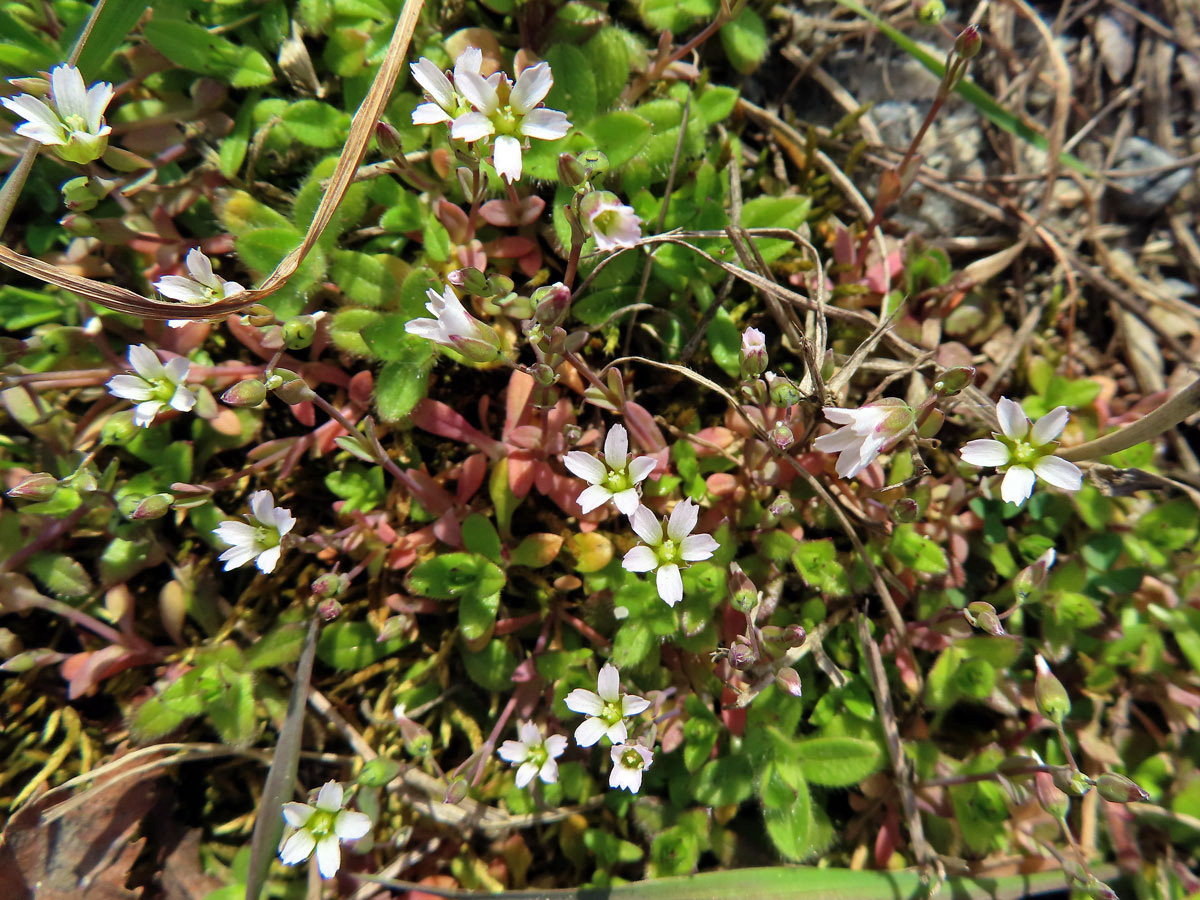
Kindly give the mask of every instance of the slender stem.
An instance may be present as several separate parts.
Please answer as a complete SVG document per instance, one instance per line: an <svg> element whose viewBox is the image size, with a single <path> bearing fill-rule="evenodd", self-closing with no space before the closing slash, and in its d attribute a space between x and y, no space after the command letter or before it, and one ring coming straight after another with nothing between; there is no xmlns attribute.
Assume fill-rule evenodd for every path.
<svg viewBox="0 0 1200 900"><path fill-rule="evenodd" d="M1151 413L1115 432L1055 454L1060 458L1073 462L1094 459L1121 451L1165 433L1196 412L1200 411L1200 379L1197 379Z"/></svg>

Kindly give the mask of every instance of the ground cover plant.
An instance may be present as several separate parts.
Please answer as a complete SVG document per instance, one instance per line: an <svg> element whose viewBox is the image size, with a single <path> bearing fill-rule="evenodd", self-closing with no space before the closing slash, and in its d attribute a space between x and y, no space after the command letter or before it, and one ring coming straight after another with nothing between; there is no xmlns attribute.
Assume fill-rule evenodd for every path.
<svg viewBox="0 0 1200 900"><path fill-rule="evenodd" d="M195 898L450 896L779 897L1022 896L1051 890L1098 898L1200 896L1200 461L1200 316L1194 210L1200 20L1185 4L1007 2L948 11L941 2L839 3L313 0L11 3L0 5L1 264L0 733L0 877L12 897Z"/></svg>

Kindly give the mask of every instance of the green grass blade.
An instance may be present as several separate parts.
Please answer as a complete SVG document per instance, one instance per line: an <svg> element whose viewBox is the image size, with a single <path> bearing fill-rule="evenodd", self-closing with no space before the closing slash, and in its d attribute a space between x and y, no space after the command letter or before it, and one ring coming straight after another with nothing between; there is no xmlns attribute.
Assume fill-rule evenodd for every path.
<svg viewBox="0 0 1200 900"><path fill-rule="evenodd" d="M147 3L127 0L114 0L104 4L92 27L86 43L80 53L77 64L86 82L91 83L99 78L101 70L138 22L147 7Z"/></svg>
<svg viewBox="0 0 1200 900"><path fill-rule="evenodd" d="M956 88L956 92L973 105L980 113L994 124L1044 151L1048 151L1048 141L1035 128L1002 106L986 91L971 81L963 79ZM839 4L868 20L883 32L896 44L940 79L945 73L945 64L904 34L853 0L836 0ZM1082 161L1072 154L1064 152L1059 155L1061 163L1088 177L1093 177L1096 173Z"/></svg>

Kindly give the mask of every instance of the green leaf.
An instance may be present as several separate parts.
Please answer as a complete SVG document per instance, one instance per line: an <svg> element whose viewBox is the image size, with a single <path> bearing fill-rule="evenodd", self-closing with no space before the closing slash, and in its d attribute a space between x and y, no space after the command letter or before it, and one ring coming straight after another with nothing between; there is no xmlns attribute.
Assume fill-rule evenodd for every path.
<svg viewBox="0 0 1200 900"><path fill-rule="evenodd" d="M1200 513L1188 499L1180 498L1168 502L1154 508L1138 519L1134 527L1134 534L1164 551L1174 551L1196 546L1200 529Z"/></svg>
<svg viewBox="0 0 1200 900"><path fill-rule="evenodd" d="M732 378L738 377L740 370L740 361L741 335L725 308L719 308L709 325L706 334L714 362Z"/></svg>
<svg viewBox="0 0 1200 900"><path fill-rule="evenodd" d="M655 878L689 875L693 873L698 866L701 849L700 842L695 833L680 826L673 826L658 833L651 843L648 877Z"/></svg>
<svg viewBox="0 0 1200 900"><path fill-rule="evenodd" d="M847 787L857 784L870 775L882 769L886 762L883 748L873 741L847 737L819 737L801 741L795 744L795 750L807 781L829 787Z"/></svg>
<svg viewBox="0 0 1200 900"><path fill-rule="evenodd" d="M805 582L825 595L837 597L844 596L849 592L849 579L844 565L839 561L837 552L832 539L802 541L791 555L791 561Z"/></svg>
<svg viewBox="0 0 1200 900"><path fill-rule="evenodd" d="M707 128L727 119L731 114L736 105L740 93L733 87L710 85L699 94L697 102L693 105L693 109Z"/></svg>
<svg viewBox="0 0 1200 900"><path fill-rule="evenodd" d="M747 228L763 227L797 229L801 227L811 211L811 199L804 195L779 197L763 196L753 198L744 204L742 214L742 225ZM754 238L754 242L766 262L773 262L796 247L792 241L780 239Z"/></svg>
<svg viewBox="0 0 1200 900"><path fill-rule="evenodd" d="M747 5L737 17L720 28L720 39L732 66L742 74L748 74L754 71L766 57L768 46L766 26L756 11Z"/></svg>
<svg viewBox="0 0 1200 900"><path fill-rule="evenodd" d="M335 250L332 255L329 270L329 277L342 291L347 298L362 306L377 307L396 293L398 287L381 257L347 250Z"/></svg>
<svg viewBox="0 0 1200 900"><path fill-rule="evenodd" d="M551 563L558 555L563 543L563 538L557 534L544 533L526 536L511 554L511 565L533 568L541 568Z"/></svg>
<svg viewBox="0 0 1200 900"><path fill-rule="evenodd" d="M469 551L483 555L498 565L503 564L501 539L490 519L478 513L473 513L464 520L462 526L462 537L465 548Z"/></svg>
<svg viewBox="0 0 1200 900"><path fill-rule="evenodd" d="M596 80L593 74L593 64L590 58L579 48L571 44L556 44L545 51L544 58L554 72L554 84L545 99L545 105L549 108L565 112L573 124L583 126L595 117L598 105Z"/></svg>
<svg viewBox="0 0 1200 900"><path fill-rule="evenodd" d="M459 604L459 623L462 636L469 646L475 646L481 641L489 640L494 629L500 596L499 592L488 595L482 595L472 592L463 597Z"/></svg>
<svg viewBox="0 0 1200 900"><path fill-rule="evenodd" d="M617 169L641 151L651 135L651 123L644 118L634 113L626 111L614 111L598 117L590 122L586 127L588 135L592 137L597 149L605 153L612 169Z"/></svg>
<svg viewBox="0 0 1200 900"><path fill-rule="evenodd" d="M232 130L221 142L218 153L218 168L227 179L236 176L245 160L247 155L253 127L253 107L257 97L252 96L243 101L237 113Z"/></svg>
<svg viewBox="0 0 1200 900"><path fill-rule="evenodd" d="M440 263L444 263L449 260L451 244L447 229L436 219L431 217L425 221L423 229L423 242L426 253L430 259Z"/></svg>
<svg viewBox="0 0 1200 900"><path fill-rule="evenodd" d="M384 757L378 757L365 763L356 780L359 784L369 787L382 788L395 779L402 771L402 765L394 760Z"/></svg>
<svg viewBox="0 0 1200 900"><path fill-rule="evenodd" d="M491 691L512 690L511 677L518 663L516 658L507 648L501 639L492 639L482 650L474 651L466 647L461 648L461 654L468 676L479 686Z"/></svg>
<svg viewBox="0 0 1200 900"><path fill-rule="evenodd" d="M91 578L81 563L66 555L43 552L32 555L26 564L26 569L54 595L71 599L79 599L87 596L95 589Z"/></svg>
<svg viewBox="0 0 1200 900"><path fill-rule="evenodd" d="M982 855L987 853L1002 834L1009 816L1003 790L999 785L989 782L979 782L952 786L949 790L957 822L967 845L974 853Z"/></svg>
<svg viewBox="0 0 1200 900"><path fill-rule="evenodd" d="M89 84L100 79L100 73L112 60L118 47L125 41L144 13L147 3L136 0L113 2L109 1L103 7L96 19L75 64L84 76L85 83ZM0 19L0 32L5 35L6 40L17 41L32 39L33 35L25 29L11 31ZM71 44L78 40L78 35L71 40Z"/></svg>
<svg viewBox="0 0 1200 900"><path fill-rule="evenodd" d="M151 741L162 737L175 730L199 712L189 715L174 710L159 697L152 697L139 706L130 725L131 731L141 741Z"/></svg>
<svg viewBox="0 0 1200 900"><path fill-rule="evenodd" d="M917 572L939 574L947 571L948 563L944 550L932 539L917 532L912 524L902 524L895 528L890 546L891 551L901 563Z"/></svg>
<svg viewBox="0 0 1200 900"><path fill-rule="evenodd" d="M811 820L811 797L799 761L778 757L765 765L759 786L759 795L763 805L763 817L767 832L779 853L787 859L798 861L808 857L811 851L809 835Z"/></svg>
<svg viewBox="0 0 1200 900"><path fill-rule="evenodd" d="M629 618L622 622L614 638L611 663L619 669L635 668L643 663L658 646L659 640L652 630L642 621Z"/></svg>
<svg viewBox="0 0 1200 900"><path fill-rule="evenodd" d="M246 668L251 671L272 668L293 663L298 659L306 630L304 623L293 622L277 626L259 639L245 651L244 655Z"/></svg>
<svg viewBox="0 0 1200 900"><path fill-rule="evenodd" d="M346 501L341 512L347 515L355 511L368 512L383 505L387 492L382 468L378 466L369 467L357 464L347 464L343 470L329 472L324 479L325 486L338 498Z"/></svg>
<svg viewBox="0 0 1200 900"><path fill-rule="evenodd" d="M327 149L337 147L345 143L348 133L350 116L329 104L313 99L304 99L291 104L284 111L281 117L288 131L298 142L316 148Z"/></svg>
<svg viewBox="0 0 1200 900"><path fill-rule="evenodd" d="M409 573L408 586L416 594L437 599L457 599L468 595L487 596L498 592L505 586L506 576L502 570L486 558L477 554L457 552L440 555L419 564Z"/></svg>
<svg viewBox="0 0 1200 900"><path fill-rule="evenodd" d="M340 350L359 356L368 357L374 355L365 340L364 335L370 326L383 318L379 312L370 309L353 308L335 311L330 327L330 337L335 346Z"/></svg>
<svg viewBox="0 0 1200 900"><path fill-rule="evenodd" d="M285 228L266 228L249 231L235 239L235 249L245 265L257 275L265 275L274 269L279 262L302 242L302 235L291 227Z"/></svg>
<svg viewBox="0 0 1200 900"><path fill-rule="evenodd" d="M377 641L378 636L369 623L361 621L337 621L325 627L321 633L317 645L317 656L326 664L340 671L358 671L400 650L410 642L406 638L398 637L382 642Z"/></svg>
<svg viewBox="0 0 1200 900"><path fill-rule="evenodd" d="M630 70L630 54L628 37L618 28L610 26L599 29L583 46L583 54L589 62L595 82L596 107L599 111L609 109L618 99L628 81ZM594 134L589 126L588 133Z"/></svg>
<svg viewBox="0 0 1200 900"><path fill-rule="evenodd" d="M213 34L201 26L179 19L157 16L143 26L142 32L145 38L171 62L183 68L225 80L234 87L248 88L269 85L275 78L268 60L251 47L235 44L223 37Z"/></svg>
<svg viewBox="0 0 1200 900"><path fill-rule="evenodd" d="M254 737L256 726L254 687L253 675L246 673L233 673L224 666L219 666L221 681L221 689L207 709L208 717L224 742L236 746L247 746Z"/></svg>
<svg viewBox="0 0 1200 900"><path fill-rule="evenodd" d="M741 803L752 795L754 788L754 772L749 760L744 755L726 755L706 762L693 782L692 794L696 801L705 806L727 806Z"/></svg>

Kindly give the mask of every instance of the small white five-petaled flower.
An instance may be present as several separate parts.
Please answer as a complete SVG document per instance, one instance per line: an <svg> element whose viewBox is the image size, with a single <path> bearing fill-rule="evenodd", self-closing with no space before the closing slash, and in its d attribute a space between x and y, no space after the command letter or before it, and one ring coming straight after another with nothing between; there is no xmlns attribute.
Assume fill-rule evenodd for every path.
<svg viewBox="0 0 1200 900"><path fill-rule="evenodd" d="M499 337L493 329L472 316L464 307L452 289L447 285L442 295L431 289L426 292L430 302L425 305L434 318L420 318L411 320L405 324L405 331L453 349L472 362L483 363L494 361L501 353L501 345Z"/></svg>
<svg viewBox="0 0 1200 900"><path fill-rule="evenodd" d="M583 451L570 451L563 457L564 463L571 473L590 484L578 497L577 501L585 515L611 499L621 513L631 515L640 504L637 486L648 477L657 464L653 457L641 456L629 460L628 432L622 424L615 424L609 431L605 440L603 461Z"/></svg>
<svg viewBox="0 0 1200 900"><path fill-rule="evenodd" d="M52 148L59 157L70 162L85 164L98 159L106 150L111 127L104 123L103 115L114 94L113 85L104 81L86 89L81 72L73 66L63 64L51 69L49 103L29 94L1 98L0 103L27 121L16 128L16 133Z"/></svg>
<svg viewBox="0 0 1200 900"><path fill-rule="evenodd" d="M615 194L605 191L593 191L581 200L580 209L584 223L593 236L598 250L605 251L636 247L641 239L641 221L632 207L623 204Z"/></svg>
<svg viewBox="0 0 1200 900"><path fill-rule="evenodd" d="M1007 468L1000 490L1003 500L1019 505L1031 496L1037 477L1063 490L1076 491L1082 487L1082 473L1073 463L1053 456L1057 441L1069 419L1069 413L1065 406L1056 407L1032 425L1020 404L1007 398L1002 398L996 405L1001 431L994 439L978 439L969 442L960 449L961 458L971 466Z"/></svg>
<svg viewBox="0 0 1200 900"><path fill-rule="evenodd" d="M227 571L240 567L254 559L261 572L268 573L273 571L280 558L282 538L292 530L296 520L287 509L275 507L272 493L266 489L253 493L251 500L252 515L247 516L248 522L225 521L212 532L222 541L232 546L218 557Z"/></svg>
<svg viewBox="0 0 1200 900"><path fill-rule="evenodd" d="M820 436L813 441L813 448L823 452L840 454L835 465L836 473L843 478L853 478L869 465L881 452L895 443L911 429L915 422L915 415L912 409L899 398L885 398L857 409L827 407L823 412L829 421L842 426L832 433Z"/></svg>
<svg viewBox="0 0 1200 900"><path fill-rule="evenodd" d="M130 346L127 359L136 374L117 374L106 384L112 395L135 402L134 423L141 427L149 427L160 410L167 406L183 412L190 411L197 402L196 394L184 386L191 366L185 357L176 357L163 364L153 350L144 344Z"/></svg>
<svg viewBox="0 0 1200 900"><path fill-rule="evenodd" d="M612 789L625 789L636 794L641 786L643 771L651 766L653 759L653 754L651 750L639 744L623 743L612 747L611 756L613 767L610 775L609 784Z"/></svg>
<svg viewBox="0 0 1200 900"><path fill-rule="evenodd" d="M545 783L555 783L558 779L558 766L556 760L566 749L567 739L564 735L553 734L543 738L540 730L535 723L527 721L521 723L518 730L519 740L506 740L497 751L500 758L518 767L515 780L518 788L524 788L536 775Z"/></svg>
<svg viewBox="0 0 1200 900"><path fill-rule="evenodd" d="M688 498L675 505L668 520L665 535L659 519L646 507L640 505L630 518L632 528L645 543L629 550L622 561L622 567L631 572L656 571L656 585L659 597L673 607L683 596L683 586L680 569L688 563L709 559L719 547L719 543L710 534L692 534L698 520L699 508Z"/></svg>
<svg viewBox="0 0 1200 900"><path fill-rule="evenodd" d="M471 111L471 106L456 87L464 78L464 73L470 71L479 76L482 64L482 53L478 48L469 47L459 55L455 63L453 73L453 84L443 70L428 58L422 57L416 63L410 64L410 71L414 78L433 101L420 104L413 110L412 119L414 125L429 125L443 122L449 124L457 117ZM489 77L488 82L497 83L501 76L497 73Z"/></svg>
<svg viewBox="0 0 1200 900"><path fill-rule="evenodd" d="M371 827L371 819L364 813L342 809L344 790L338 782L328 781L319 791L315 806L296 802L284 803L281 814L292 831L282 839L279 849L280 860L286 865L295 865L308 859L315 851L321 878L332 878L340 866L340 842L356 840L366 835Z"/></svg>
<svg viewBox="0 0 1200 900"><path fill-rule="evenodd" d="M606 735L614 745L623 744L629 735L624 717L639 715L651 705L645 698L620 693L619 671L612 665L607 663L600 670L597 681L597 692L574 688L565 698L565 704L571 711L589 716L577 728L574 735L577 744L582 747L590 747Z"/></svg>
<svg viewBox="0 0 1200 900"><path fill-rule="evenodd" d="M191 277L167 275L154 282L154 286L163 296L176 300L194 303L219 301L232 294L242 292L246 289L236 282L224 281L214 273L210 259L197 248L191 248L186 257L186 265Z"/></svg>

